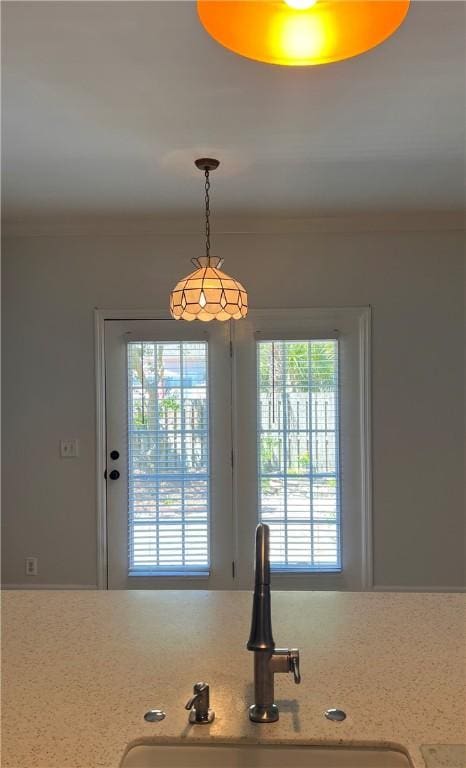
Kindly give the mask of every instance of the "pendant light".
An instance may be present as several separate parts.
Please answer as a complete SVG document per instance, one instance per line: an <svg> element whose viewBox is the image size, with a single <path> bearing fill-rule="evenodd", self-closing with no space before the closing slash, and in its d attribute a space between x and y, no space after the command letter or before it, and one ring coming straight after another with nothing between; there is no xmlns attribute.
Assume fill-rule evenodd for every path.
<svg viewBox="0 0 466 768"><path fill-rule="evenodd" d="M210 255L210 172L216 169L219 165L219 161L211 158L202 158L195 161L196 167L204 172L205 178L205 222L206 252L205 256L191 260L196 270L177 283L170 296L170 312L175 319L210 321L215 319L222 321L234 319L241 319L247 315L248 307L248 300L246 291L240 283L220 270L224 260Z"/></svg>
<svg viewBox="0 0 466 768"><path fill-rule="evenodd" d="M216 41L235 53L258 61L281 65L295 66L325 64L359 55L378 45L391 36L403 21L407 13L410 0L244 0L240 2L229 0L198 0L197 7L201 22L207 31Z"/></svg>

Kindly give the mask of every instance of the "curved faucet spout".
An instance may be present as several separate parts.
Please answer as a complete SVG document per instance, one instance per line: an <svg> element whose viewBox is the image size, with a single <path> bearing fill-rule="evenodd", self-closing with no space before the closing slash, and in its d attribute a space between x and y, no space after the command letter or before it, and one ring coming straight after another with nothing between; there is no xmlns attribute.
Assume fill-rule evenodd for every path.
<svg viewBox="0 0 466 768"><path fill-rule="evenodd" d="M257 723L266 723L275 722L279 717L279 711L277 706L274 702L274 675L278 673L293 673L295 683L299 683L301 679L299 668L299 649L276 649L272 633L271 617L269 542L270 532L267 524L259 524L256 529L255 566L255 584L251 628L247 649L254 652L254 688L255 702L249 709L250 720Z"/></svg>
<svg viewBox="0 0 466 768"><path fill-rule="evenodd" d="M271 617L270 578L269 545L269 539L270 535L269 526L265 524L259 524L256 529L255 564L255 584L251 628L247 649L253 651L264 651L273 652L275 645L272 632Z"/></svg>

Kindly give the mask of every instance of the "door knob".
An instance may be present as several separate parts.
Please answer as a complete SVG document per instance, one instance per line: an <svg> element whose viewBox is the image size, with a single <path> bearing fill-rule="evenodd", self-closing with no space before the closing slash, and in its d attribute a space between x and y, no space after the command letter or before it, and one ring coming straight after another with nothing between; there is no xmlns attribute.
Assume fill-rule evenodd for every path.
<svg viewBox="0 0 466 768"><path fill-rule="evenodd" d="M112 470L109 474L110 479L115 480L119 478L120 476L120 474L118 470Z"/></svg>

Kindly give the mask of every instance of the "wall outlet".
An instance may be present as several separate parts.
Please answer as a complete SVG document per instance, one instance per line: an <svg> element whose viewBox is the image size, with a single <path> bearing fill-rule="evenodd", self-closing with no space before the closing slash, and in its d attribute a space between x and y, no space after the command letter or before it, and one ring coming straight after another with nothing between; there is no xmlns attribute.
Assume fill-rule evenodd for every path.
<svg viewBox="0 0 466 768"><path fill-rule="evenodd" d="M38 575L38 557L27 557L25 560L25 569L26 575L30 576L34 576Z"/></svg>
<svg viewBox="0 0 466 768"><path fill-rule="evenodd" d="M61 439L60 442L60 456L63 458L75 458L79 456L79 443L78 439Z"/></svg>

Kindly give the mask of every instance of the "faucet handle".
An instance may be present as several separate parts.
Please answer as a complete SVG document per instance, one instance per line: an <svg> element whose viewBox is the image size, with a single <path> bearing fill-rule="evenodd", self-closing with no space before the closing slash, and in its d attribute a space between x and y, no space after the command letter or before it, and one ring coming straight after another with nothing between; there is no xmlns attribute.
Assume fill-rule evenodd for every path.
<svg viewBox="0 0 466 768"><path fill-rule="evenodd" d="M292 671L294 676L294 680L295 684L301 684L300 663L299 649L291 649L289 655L290 667L290 671Z"/></svg>
<svg viewBox="0 0 466 768"><path fill-rule="evenodd" d="M185 710L191 710L197 702L200 702L203 693L209 696L209 687L205 682L200 682L193 685L193 695L188 701L185 706Z"/></svg>

